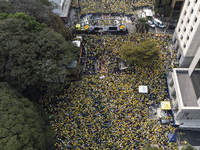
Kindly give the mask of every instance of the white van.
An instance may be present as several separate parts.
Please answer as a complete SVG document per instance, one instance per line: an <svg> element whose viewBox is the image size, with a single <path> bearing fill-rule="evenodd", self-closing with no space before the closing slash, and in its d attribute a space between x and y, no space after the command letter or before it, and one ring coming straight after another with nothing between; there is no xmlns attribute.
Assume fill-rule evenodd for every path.
<svg viewBox="0 0 200 150"><path fill-rule="evenodd" d="M160 19L154 18L153 17L153 22L155 25L156 26L160 28L165 28L167 26L163 24L162 21L158 20Z"/></svg>
<svg viewBox="0 0 200 150"><path fill-rule="evenodd" d="M155 26L152 21L148 20L148 23L150 27L154 29L155 27Z"/></svg>

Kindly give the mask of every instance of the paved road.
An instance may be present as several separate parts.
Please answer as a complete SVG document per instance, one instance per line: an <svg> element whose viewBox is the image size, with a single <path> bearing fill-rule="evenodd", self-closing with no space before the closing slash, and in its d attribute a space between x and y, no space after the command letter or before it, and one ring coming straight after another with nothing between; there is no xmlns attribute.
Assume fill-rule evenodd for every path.
<svg viewBox="0 0 200 150"><path fill-rule="evenodd" d="M188 143L197 148L197 150L200 150L200 131L188 130L179 129L176 131L176 135L179 146L181 147L188 144Z"/></svg>
<svg viewBox="0 0 200 150"><path fill-rule="evenodd" d="M150 28L150 31L148 32L160 34L164 33L173 34L174 32L174 30L168 29L155 28L155 29Z"/></svg>

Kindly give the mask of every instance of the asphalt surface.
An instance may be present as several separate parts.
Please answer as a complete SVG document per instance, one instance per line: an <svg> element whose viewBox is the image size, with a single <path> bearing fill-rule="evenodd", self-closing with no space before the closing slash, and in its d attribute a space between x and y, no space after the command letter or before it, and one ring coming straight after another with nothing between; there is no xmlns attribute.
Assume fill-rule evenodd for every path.
<svg viewBox="0 0 200 150"><path fill-rule="evenodd" d="M176 134L177 141L179 146L184 146L188 144L188 143L197 148L197 150L200 150L200 131L190 130L177 129L175 134Z"/></svg>

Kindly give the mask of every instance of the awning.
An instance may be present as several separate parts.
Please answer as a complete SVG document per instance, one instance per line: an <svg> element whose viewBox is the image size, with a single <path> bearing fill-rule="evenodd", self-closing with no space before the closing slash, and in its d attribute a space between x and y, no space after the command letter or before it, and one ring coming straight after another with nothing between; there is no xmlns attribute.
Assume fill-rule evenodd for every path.
<svg viewBox="0 0 200 150"><path fill-rule="evenodd" d="M169 101L161 101L161 109L164 110L171 110L171 106Z"/></svg>

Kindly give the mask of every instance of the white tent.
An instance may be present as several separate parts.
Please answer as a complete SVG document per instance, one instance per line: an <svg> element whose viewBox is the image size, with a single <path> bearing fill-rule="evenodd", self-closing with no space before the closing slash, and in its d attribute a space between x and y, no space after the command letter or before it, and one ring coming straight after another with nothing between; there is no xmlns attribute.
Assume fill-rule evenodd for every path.
<svg viewBox="0 0 200 150"><path fill-rule="evenodd" d="M74 43L79 47L80 47L81 43L81 41L76 40L71 42Z"/></svg>
<svg viewBox="0 0 200 150"><path fill-rule="evenodd" d="M139 86L139 93L148 93L148 89L147 86L141 86L143 85Z"/></svg>
<svg viewBox="0 0 200 150"><path fill-rule="evenodd" d="M102 79L106 76L103 75L98 78Z"/></svg>
<svg viewBox="0 0 200 150"><path fill-rule="evenodd" d="M147 17L152 17L153 15L151 10L149 9L145 9L144 11Z"/></svg>

